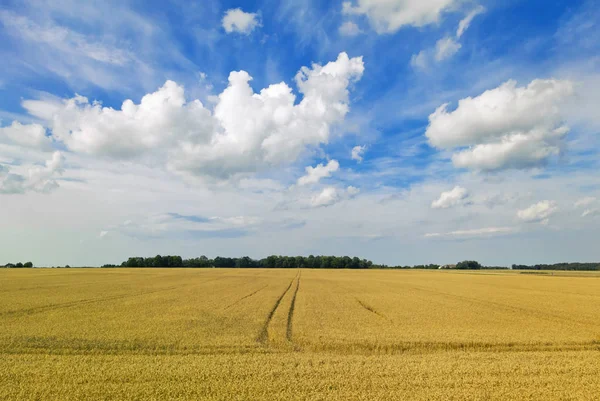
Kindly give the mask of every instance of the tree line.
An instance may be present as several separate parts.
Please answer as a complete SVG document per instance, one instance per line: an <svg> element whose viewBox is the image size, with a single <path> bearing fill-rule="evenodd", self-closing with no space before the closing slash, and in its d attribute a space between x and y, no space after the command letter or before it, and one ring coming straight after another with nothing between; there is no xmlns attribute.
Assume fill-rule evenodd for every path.
<svg viewBox="0 0 600 401"><path fill-rule="evenodd" d="M395 265L391 266L385 265L378 265L378 268L389 269L395 269L393 270L402 269L431 269L429 270L439 269L440 265L436 264L429 264L425 265L421 264L422 265Z"/></svg>
<svg viewBox="0 0 600 401"><path fill-rule="evenodd" d="M20 262L16 263L8 263L3 266L3 267L8 268L30 268L34 267L32 262L27 262L25 263Z"/></svg>
<svg viewBox="0 0 600 401"><path fill-rule="evenodd" d="M402 265L390 266L383 264L376 264L369 260L346 256L286 256L272 255L262 259L253 259L247 256L236 258L218 256L214 258L203 256L194 258L184 259L180 256L172 255L163 256L159 255L152 257L131 257L118 265L105 263L104 268L128 267L148 267L219 268L303 268L328 269L440 269L440 264ZM530 265L514 264L510 267L515 270L559 270L582 271L600 271L600 263L558 263L554 264L542 264ZM483 266L478 261L466 260L456 264L452 269L463 270L496 269L508 269L508 267L496 266ZM19 263L8 263L0 267L11 268L34 268L33 262ZM67 265L63 267L71 267Z"/></svg>
<svg viewBox="0 0 600 401"><path fill-rule="evenodd" d="M154 257L132 257L118 265L112 265L108 264L101 267L182 267L205 268L213 267L220 268L311 268L334 269L359 269L380 268L385 266L375 265L372 261L356 257L342 256L315 256L311 255L307 257L301 256L284 256L272 255L262 259L253 259L247 256L237 258L223 257L218 256L212 259L205 256L201 256L196 258L184 259L180 256L169 255L165 256L158 255Z"/></svg>
<svg viewBox="0 0 600 401"><path fill-rule="evenodd" d="M169 255L165 256L158 255L154 257L132 257L118 265L107 264L101 267L160 267L221 268L300 268L325 269L440 269L440 264L414 265L404 265L390 266L383 264L376 264L369 260L346 256L284 256L272 255L262 259L253 259L247 256L237 258L223 257L218 256L212 259L202 256L196 258L184 259L180 256ZM454 268L461 270L494 269L508 269L508 267L486 267L475 261L466 260L458 263Z"/></svg>
<svg viewBox="0 0 600 401"><path fill-rule="evenodd" d="M520 270L558 270L581 271L600 271L600 263L558 263L556 264L547 264L525 265L521 265L513 264L511 269Z"/></svg>

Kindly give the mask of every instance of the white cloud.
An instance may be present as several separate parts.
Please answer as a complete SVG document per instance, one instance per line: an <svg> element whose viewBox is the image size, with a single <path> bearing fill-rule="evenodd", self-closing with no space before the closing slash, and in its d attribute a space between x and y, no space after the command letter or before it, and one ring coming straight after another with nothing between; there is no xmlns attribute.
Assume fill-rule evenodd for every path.
<svg viewBox="0 0 600 401"><path fill-rule="evenodd" d="M303 67L295 77L297 86L304 98L298 103L290 87L284 83L274 84L255 94L248 83L252 78L244 71L232 72L229 77L229 86L220 94L213 113L198 100L186 101L183 87L170 80L156 92L145 95L139 104L127 99L117 111L81 96L61 101L49 100L27 100L21 104L31 114L47 122L55 139L62 142L72 151L118 159L132 159L152 155L151 163L156 164L162 160L173 170L206 177L227 178L239 173L249 173L269 167L293 162L309 147L329 142L331 126L342 122L349 109L348 87L362 76L364 65L361 57L349 58L346 53L340 53L337 60L324 65L313 64L312 68Z"/></svg>
<svg viewBox="0 0 600 401"><path fill-rule="evenodd" d="M587 209L582 213L581 217L596 217L600 216L600 209L598 208L594 208L596 209Z"/></svg>
<svg viewBox="0 0 600 401"><path fill-rule="evenodd" d="M445 209L443 213L432 213L431 203L440 193L449 189L445 175L415 183L408 188L371 188L376 176L370 171L340 178L363 190L352 199L346 185L335 184L340 201L328 207L311 208L311 197L320 193L323 188L298 187L282 184L272 189L259 189L247 179L233 185L205 186L188 185L162 169L70 153L61 188L49 196L0 196L0 220L5 230L0 230L0 236L10 259L21 259L18 255L34 251L33 259L49 264L96 265L119 262L130 255L176 254L198 256L198 240L202 239L209 256L228 255L233 246L242 255L261 257L274 253L282 254L325 253L354 254L389 264L404 256L409 264L423 263L423 254L429 254L432 262L442 255L442 259L459 260L467 254L487 264L511 263L519 259L536 261L540 256L561 259L566 245L571 259L579 257L594 258L589 248L598 226L598 219L578 218L584 209L575 214L561 213L551 217L552 223L561 227L561 232L549 230L542 234L549 245L537 252L526 245L535 227L522 228L523 235L515 234L493 242L496 253L490 256L488 238L495 238L494 234L471 236L459 232L486 227L506 227L516 218L516 210L542 199L551 199L571 207L579 197L590 195L577 188L588 188L598 183L597 173L590 171L557 175L551 180L536 179L526 172L515 172L502 181L479 175L467 173L452 176L457 185L478 191L470 196L471 206ZM519 196L490 210L477 196L501 194L508 192ZM96 241L88 241L80 248L70 246L81 238L97 238L101 229L110 232L102 242L106 248L99 253ZM146 216L176 212L188 217L189 223L182 218L148 224ZM56 251L49 254L44 250L27 247L26 239L44 241ZM25 200L35 209L52 211L27 221L27 210L21 206ZM283 182L293 178L295 169L274 169ZM459 231L455 236L425 239L425 233L446 233ZM129 219L130 235L122 236L127 229L119 226ZM240 227L232 223L245 221L261 223ZM372 235L378 235L378 244L365 239ZM51 229L58 234L47 239L47 229ZM27 231L12 229L27 225ZM287 207L277 208L284 201ZM382 246L389 253L381 253Z"/></svg>
<svg viewBox="0 0 600 401"><path fill-rule="evenodd" d="M458 237L462 238L475 237L486 237L513 233L517 230L512 227L488 227L484 228L464 230L458 230L445 233L428 233L424 235L425 238L429 238Z"/></svg>
<svg viewBox="0 0 600 401"><path fill-rule="evenodd" d="M418 54L414 54L411 58L411 65L414 69L427 70L430 66L448 59L455 55L460 49L463 46L453 38L448 36L437 41L435 47L423 50L421 50Z"/></svg>
<svg viewBox="0 0 600 401"><path fill-rule="evenodd" d="M568 132L568 128L562 127L554 130L542 130L536 129L526 133L518 133L502 138L499 143L479 144L466 150L455 153L452 157L453 164L457 167L488 171L493 171L503 169L520 169L537 167L543 165L549 157L559 155L561 147L561 140Z"/></svg>
<svg viewBox="0 0 600 401"><path fill-rule="evenodd" d="M60 152L55 152L50 160L46 161L45 166L31 166L21 173L12 173L10 168L0 165L0 194L22 194L30 191L44 193L48 193L57 188L58 184L55 179L57 175L63 174L63 168L64 158Z"/></svg>
<svg viewBox="0 0 600 401"><path fill-rule="evenodd" d="M597 198L587 196L589 197L584 197L579 199L574 203L574 207L577 208L585 206L588 206L596 202L597 200Z"/></svg>
<svg viewBox="0 0 600 401"><path fill-rule="evenodd" d="M261 218L254 216L241 216L221 217L215 216L217 217L212 217L208 218L209 223L210 222L223 223L230 226L237 227L246 227L255 225L259 224L262 220Z"/></svg>
<svg viewBox="0 0 600 401"><path fill-rule="evenodd" d="M227 10L222 20L222 25L227 33L237 32L242 34L249 35L253 30L261 25L259 17L257 13L251 13L245 12L240 8Z"/></svg>
<svg viewBox="0 0 600 401"><path fill-rule="evenodd" d="M43 151L48 151L52 149L52 141L50 137L46 135L46 129L42 126L38 124L22 124L15 120L10 126L0 128L0 143L7 143Z"/></svg>
<svg viewBox="0 0 600 401"><path fill-rule="evenodd" d="M459 51L462 46L461 44L457 42L454 38L450 37L446 37L441 39L436 43L435 54L435 60L439 62L447 59L451 57Z"/></svg>
<svg viewBox="0 0 600 401"><path fill-rule="evenodd" d="M331 160L325 165L321 163L314 167L310 166L305 168L306 174L298 179L297 184L301 186L318 183L322 178L330 177L332 173L339 169L339 162L336 160Z"/></svg>
<svg viewBox="0 0 600 401"><path fill-rule="evenodd" d="M538 223L547 224L549 220L549 217L553 215L558 209L555 201L544 200L532 205L525 209L517 211L517 216L522 220L529 223Z"/></svg>
<svg viewBox="0 0 600 401"><path fill-rule="evenodd" d="M420 69L426 69L429 65L430 52L426 51L427 50L423 50L416 54L411 57L411 65L413 68Z"/></svg>
<svg viewBox="0 0 600 401"><path fill-rule="evenodd" d="M445 12L450 11L459 4L461 0L431 0L427 1L419 0L357 0L355 4L349 1L343 3L343 13L349 15L365 15L368 19L372 27L380 34L393 33L405 26L411 26L420 27L439 22L441 15Z"/></svg>
<svg viewBox="0 0 600 401"><path fill-rule="evenodd" d="M353 186L348 186L346 190L347 194L351 197L358 195L359 192L360 194L360 189Z"/></svg>
<svg viewBox="0 0 600 401"><path fill-rule="evenodd" d="M462 47L458 40L459 40L467 29L474 18L485 11L485 7L479 6L472 11L462 20L460 22L456 33L456 37L448 36L438 40L434 48L422 50L418 54L414 54L411 59L411 66L416 69L426 70L431 65L449 59L455 55Z"/></svg>
<svg viewBox="0 0 600 401"><path fill-rule="evenodd" d="M311 198L310 205L313 207L323 207L330 206L340 201L341 197L338 191L335 187L326 187L319 193L315 195Z"/></svg>
<svg viewBox="0 0 600 401"><path fill-rule="evenodd" d="M508 81L495 89L487 91L475 98L468 97L459 101L458 109L448 113L448 104L441 105L430 117L426 135L433 146L446 149L469 147L454 154L453 159L455 166L477 170L489 171L510 168L519 169L543 165L550 156L559 154L562 144L562 138L568 133L569 129L561 124L560 105L573 94L573 85L570 81L548 80L534 80L526 87L517 87L516 81Z"/></svg>
<svg viewBox="0 0 600 401"><path fill-rule="evenodd" d="M352 160L356 160L359 164L363 161L363 157L366 150L366 146L362 146L358 145L353 148L351 152L351 156Z"/></svg>
<svg viewBox="0 0 600 401"><path fill-rule="evenodd" d="M103 231L105 230L101 231L100 232L98 236L99 238L103 238L107 236L109 232L107 231Z"/></svg>
<svg viewBox="0 0 600 401"><path fill-rule="evenodd" d="M457 30L456 35L457 38L461 38L464 33L469 27L472 21L476 16L481 14L485 12L485 8L483 6L479 5L473 10L463 19L459 22L459 25Z"/></svg>
<svg viewBox="0 0 600 401"><path fill-rule="evenodd" d="M187 236L194 237L210 237L210 236L230 238L238 237L246 235L247 230L254 229L259 222L260 224L260 219L252 216L238 216L224 217L216 216L208 218L194 215L184 215L176 213L159 213L128 220L117 226L111 227L111 230L130 237L142 239L183 237Z"/></svg>
<svg viewBox="0 0 600 401"><path fill-rule="evenodd" d="M18 15L8 11L0 12L0 19L9 32L20 37L22 39L32 42L36 42L55 49L57 51L72 55L82 55L90 59L107 64L119 65L123 65L133 60L133 56L127 51L98 42L92 41L86 36L62 26L51 24L43 26L26 17Z"/></svg>
<svg viewBox="0 0 600 401"><path fill-rule="evenodd" d="M217 216L207 217L191 214L169 213L145 214L110 227L109 233L115 232L126 236L145 240L152 239L183 239L188 238L192 239L229 238L240 238L251 234L255 235L260 232L269 231L278 231L296 229L304 226L304 221L293 218L266 218L248 215L228 216Z"/></svg>
<svg viewBox="0 0 600 401"><path fill-rule="evenodd" d="M279 211L297 211L322 207L331 206L340 202L354 199L362 191L358 188L351 185L345 187L328 185L320 187L317 191L308 190L306 186L298 185L289 187L284 193L280 193L280 202L275 206L274 210Z"/></svg>
<svg viewBox="0 0 600 401"><path fill-rule="evenodd" d="M6 51L2 54L8 78L21 79L24 75L33 74L37 77L50 75L54 79L62 79L64 84L71 88L88 88L93 85L108 89L122 91L144 88L149 84L154 85L156 77L154 68L159 68L156 61L157 53L161 59L167 59L182 69L189 68L191 63L184 58L174 46L166 46L165 37L159 34L163 31L129 10L127 5L103 2L80 3L75 7L64 7L68 2L50 2L36 3L28 2L18 9L22 15L12 11L0 11L0 23L14 42L18 43L17 52Z"/></svg>
<svg viewBox="0 0 600 401"><path fill-rule="evenodd" d="M515 193L498 193L494 194L487 194L474 201L474 203L483 205L490 209L497 208L507 204L513 202L518 199L519 195Z"/></svg>
<svg viewBox="0 0 600 401"><path fill-rule="evenodd" d="M345 21L339 28L339 33L344 36L355 36L363 32L360 29L357 24L351 21Z"/></svg>
<svg viewBox="0 0 600 401"><path fill-rule="evenodd" d="M464 188L459 186L455 186L452 190L441 193L440 197L436 200L432 202L431 207L435 209L444 209L456 206L463 204L465 199L469 196L468 191Z"/></svg>
<svg viewBox="0 0 600 401"><path fill-rule="evenodd" d="M457 110L451 112L447 112L448 104L441 105L429 118L430 122L426 134L431 144L437 147L448 147L467 146L480 141L491 142L504 137L507 133L514 132L528 131L549 119L554 126L559 114L559 103L573 94L573 85L570 81L548 80L534 80L526 87L517 87L517 82L511 80L474 98L470 97L460 100Z"/></svg>
<svg viewBox="0 0 600 401"><path fill-rule="evenodd" d="M120 110L104 107L98 102L91 102L83 96L79 96L59 102L46 100L27 100L22 103L24 108L31 114L48 122L54 138L62 142L72 151L121 159L133 158L153 149L168 149L177 141L191 138L208 137L212 128L212 124L210 112L198 100L186 104L183 88L172 81L167 81L164 86L155 92L144 96L138 106L131 100L124 101Z"/></svg>
<svg viewBox="0 0 600 401"><path fill-rule="evenodd" d="M104 89L101 93L125 94L131 96L145 93L163 83L166 76L179 81L194 84L193 77L199 69L195 62L187 58L181 46L174 44L176 37L173 26L157 21L162 18L152 13L143 12L143 4L137 4L127 1L99 1L77 2L70 0L52 1L23 1L19 7L0 7L0 17L9 45L2 48L3 69L2 80L42 79L59 80L70 93L88 91L96 87ZM177 29L183 28L192 36L202 36L201 46L213 46L220 36L213 27L205 27L190 19L199 12L212 19L215 11L206 1L196 5L184 4L179 8L181 24Z"/></svg>

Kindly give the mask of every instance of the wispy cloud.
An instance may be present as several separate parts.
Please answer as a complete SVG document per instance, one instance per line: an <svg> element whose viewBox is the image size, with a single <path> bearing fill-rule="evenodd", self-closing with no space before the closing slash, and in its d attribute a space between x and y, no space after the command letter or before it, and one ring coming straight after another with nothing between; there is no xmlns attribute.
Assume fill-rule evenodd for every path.
<svg viewBox="0 0 600 401"><path fill-rule="evenodd" d="M464 230L459 230L443 233L429 233L425 234L425 238L468 238L491 237L501 235L505 235L516 232L518 230L513 227L487 227L485 228L470 229Z"/></svg>

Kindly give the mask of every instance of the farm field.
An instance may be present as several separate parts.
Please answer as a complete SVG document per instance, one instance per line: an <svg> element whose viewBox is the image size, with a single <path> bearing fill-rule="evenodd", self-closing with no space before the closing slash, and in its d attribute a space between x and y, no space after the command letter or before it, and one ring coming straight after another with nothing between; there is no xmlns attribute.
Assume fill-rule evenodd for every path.
<svg viewBox="0 0 600 401"><path fill-rule="evenodd" d="M595 400L600 392L600 274L592 273L525 274L509 271L462 272L456 271L347 271L295 269L4 269L0 270L0 400L401 400L491 399L514 400Z"/></svg>

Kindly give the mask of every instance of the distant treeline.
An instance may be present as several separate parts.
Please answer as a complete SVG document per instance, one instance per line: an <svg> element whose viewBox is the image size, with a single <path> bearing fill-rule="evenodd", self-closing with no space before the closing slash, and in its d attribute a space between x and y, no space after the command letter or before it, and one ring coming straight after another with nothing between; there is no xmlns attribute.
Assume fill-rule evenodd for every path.
<svg viewBox="0 0 600 401"><path fill-rule="evenodd" d="M539 264L528 266L530 265L521 265L513 264L511 269L520 270L559 270L582 271L600 271L600 263L559 263L555 264Z"/></svg>
<svg viewBox="0 0 600 401"><path fill-rule="evenodd" d="M221 257L210 258L203 256L188 259L184 259L180 256L169 255L165 256L158 255L153 257L131 257L119 265L105 264L102 268L131 267L156 267L215 268L303 268L326 269L441 269L474 270L511 269L503 266L483 266L478 261L467 260L460 262L455 265L448 265L442 266L437 264L417 265L400 265L392 266L376 264L369 260L346 256L284 256L272 255L262 259L253 259L247 256L237 258ZM557 270L600 271L600 263L559 263L555 264L520 265L512 264L512 270ZM20 263L9 263L0 267L11 268L34 268L33 262ZM63 267L69 268L71 266L67 265Z"/></svg>
<svg viewBox="0 0 600 401"><path fill-rule="evenodd" d="M426 265L398 265L394 266L382 265L376 265L376 268L389 269L435 269L439 269L440 265L434 264L428 264Z"/></svg>
<svg viewBox="0 0 600 401"><path fill-rule="evenodd" d="M105 265L102 267L180 267L203 268L213 267L222 268L311 268L334 269L365 269L381 267L368 260L345 256L340 257L334 256L280 256L274 255L258 260L246 256L241 258L217 257L210 259L204 255L196 258L184 259L180 256L164 256L158 255L154 257L132 257L118 265Z"/></svg>
<svg viewBox="0 0 600 401"><path fill-rule="evenodd" d="M32 262L27 262L25 263L20 262L16 263L8 263L2 267L11 268L30 268L34 267Z"/></svg>
<svg viewBox="0 0 600 401"><path fill-rule="evenodd" d="M385 266L385 268L394 269L439 269L440 267L444 269L467 270L492 269L508 269L507 267L485 266L481 265L478 261L466 260L460 262L455 265L448 265L442 266L435 264L422 265L406 266Z"/></svg>
<svg viewBox="0 0 600 401"><path fill-rule="evenodd" d="M207 268L215 267L220 268L302 268L325 269L427 269L436 270L440 268L438 264L395 266L376 264L369 260L346 256L284 256L272 255L262 259L253 259L247 256L238 258L222 257L209 258L204 255L196 258L184 259L180 256L169 255L165 256L158 255L154 257L132 257L118 265L109 264L102 266L106 268L117 267L174 267ZM490 269L508 269L508 267L490 267L482 266L479 262L466 260L456 264L451 268L465 270Z"/></svg>

